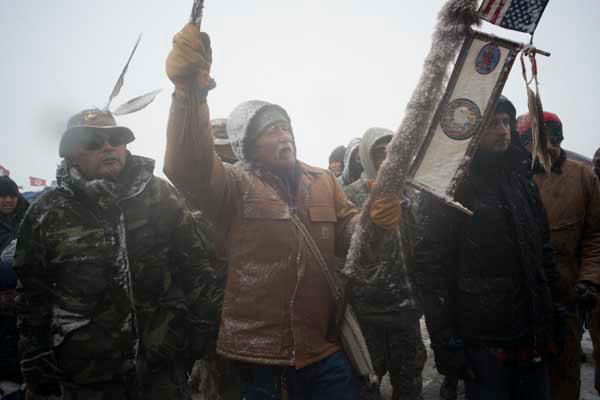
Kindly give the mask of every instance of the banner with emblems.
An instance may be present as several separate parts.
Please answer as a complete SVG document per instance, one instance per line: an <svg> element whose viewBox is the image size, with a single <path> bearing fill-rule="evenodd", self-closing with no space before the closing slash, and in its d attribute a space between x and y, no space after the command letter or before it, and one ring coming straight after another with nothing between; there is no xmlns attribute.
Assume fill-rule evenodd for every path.
<svg viewBox="0 0 600 400"><path fill-rule="evenodd" d="M424 190L450 203L454 200L454 193L476 149L480 132L493 112L496 101L500 95L513 64L522 45L474 30L466 39L460 52L443 97L433 117L427 134L412 164L409 182L420 190ZM455 203L458 208L468 211Z"/></svg>

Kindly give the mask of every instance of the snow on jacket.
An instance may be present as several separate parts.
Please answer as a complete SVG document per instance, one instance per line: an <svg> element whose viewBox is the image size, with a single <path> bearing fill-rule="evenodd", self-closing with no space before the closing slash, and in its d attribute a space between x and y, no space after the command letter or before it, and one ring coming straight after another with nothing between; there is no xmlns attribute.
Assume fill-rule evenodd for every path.
<svg viewBox="0 0 600 400"><path fill-rule="evenodd" d="M515 134L507 152L494 161L477 153L469 172L455 198L474 212L472 217L444 205L428 195L424 195L422 207L423 234L416 247L418 285L422 295L428 329L434 345L445 345L451 337L462 338L465 342L497 347L521 346L545 351L553 337L553 304L559 301L558 274L551 245L547 217L537 188L531 179L529 156L517 144L517 138Z"/></svg>
<svg viewBox="0 0 600 400"><path fill-rule="evenodd" d="M217 349L219 353L229 358L261 364L294 365L299 368L318 361L339 350L337 339L331 335L338 307L319 265L290 217L296 214L308 228L331 272L335 272L335 256L345 256L357 210L347 199L329 171L297 162L296 175L291 188L271 173L244 161L245 151L241 148L249 121L267 103L255 101L249 102L241 120L237 121L233 115L228 119L228 128L237 127L235 132L228 132L235 152L243 158L236 166L224 165L215 155L210 131L208 105L204 103L195 108L174 97L169 121L164 171L169 178L198 208L206 212L217 230L225 231L228 268L228 277Z"/></svg>
<svg viewBox="0 0 600 400"><path fill-rule="evenodd" d="M589 167L579 162L567 159L565 152L561 149L561 156L552 166L550 175L547 175L538 167L534 178L540 190L542 199L548 213L552 243L558 262L560 274L561 299L564 305L575 307L574 288L578 281L588 281L600 287L600 181Z"/></svg>
<svg viewBox="0 0 600 400"><path fill-rule="evenodd" d="M352 303L362 323L390 328L404 328L410 323L414 323L422 314L414 283L412 253L413 243L412 238L406 238L403 246L399 246L401 239L399 228L396 233L385 237L370 263L355 271L356 275L348 277L351 282ZM368 181L376 179L377 171L372 158L373 147L379 139L385 136L393 136L394 132L381 128L370 128L363 136L360 142L360 149L361 163L365 172L364 176L344 188L346 195L357 207L361 208L369 196L370 192ZM401 222L404 224L415 224L414 216L407 213Z"/></svg>
<svg viewBox="0 0 600 400"><path fill-rule="evenodd" d="M211 246L175 189L164 180L153 176L154 160L129 155L123 173L116 183L103 180L87 181L64 161L57 172L58 186L43 193L30 208L25 217L18 236L15 267L19 280L17 303L20 333L20 351L24 358L49 350L54 352L59 366L73 383L82 384L111 380L122 374L130 373L140 359L152 370L165 367L175 358L198 356L210 331L214 331L222 292L213 286L216 273L209 261Z"/></svg>

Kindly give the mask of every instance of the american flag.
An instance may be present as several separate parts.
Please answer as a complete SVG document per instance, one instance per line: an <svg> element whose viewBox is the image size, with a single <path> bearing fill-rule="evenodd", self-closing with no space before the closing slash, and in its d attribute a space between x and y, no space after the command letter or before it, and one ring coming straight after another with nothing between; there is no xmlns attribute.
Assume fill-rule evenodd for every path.
<svg viewBox="0 0 600 400"><path fill-rule="evenodd" d="M509 29L533 34L549 0L484 0L479 9L478 13L481 18L494 24Z"/></svg>

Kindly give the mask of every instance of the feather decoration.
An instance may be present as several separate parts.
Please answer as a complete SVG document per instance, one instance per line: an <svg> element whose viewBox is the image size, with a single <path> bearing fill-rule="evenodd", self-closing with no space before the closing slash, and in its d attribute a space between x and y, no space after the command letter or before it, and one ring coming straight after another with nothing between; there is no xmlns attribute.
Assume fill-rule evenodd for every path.
<svg viewBox="0 0 600 400"><path fill-rule="evenodd" d="M408 104L401 124L389 146L388 157L381 167L372 192L362 208L357 225L353 233L350 248L342 274L346 277L355 276L356 270L366 263L373 250L370 246L376 236L377 229L370 219L369 211L375 199L382 193L397 193L408 205L410 196L405 191L405 183L410 166L419 145L425 136L436 107L441 99L448 80L450 66L455 60L458 52L469 32L472 24L480 22L477 16L477 0L450 0L445 3L438 16L438 20L433 37L430 51L424 63L423 72ZM401 236L406 239L410 233L406 224L400 224Z"/></svg>
<svg viewBox="0 0 600 400"><path fill-rule="evenodd" d="M192 22L200 31L201 25L201 21L203 13L204 4L204 0L194 0L193 4L190 18L190 22Z"/></svg>
<svg viewBox="0 0 600 400"><path fill-rule="evenodd" d="M141 40L142 34L140 33L132 51L112 91L110 95L107 103L103 110L108 111L112 101L119 93L122 87L124 82L124 78L132 58Z"/></svg>
<svg viewBox="0 0 600 400"><path fill-rule="evenodd" d="M111 113L116 116L129 114L140 110L144 108L148 105L153 102L156 97L163 89L157 89L155 90L140 96L134 98L120 105L117 109Z"/></svg>
<svg viewBox="0 0 600 400"><path fill-rule="evenodd" d="M543 109L541 101L537 79L536 80L535 109L533 110L537 120L538 138L538 144L535 149L535 153L537 158L539 159L543 169L545 170L546 174L550 174L551 170L551 162L550 155L548 150L547 141L547 136L546 131L544 127L544 122Z"/></svg>
<svg viewBox="0 0 600 400"><path fill-rule="evenodd" d="M539 89L539 83L537 75L537 63L535 59L535 53L526 49L521 52L521 58L522 72L526 87L528 100L528 108L531 126L532 148L532 169L537 161L546 174L550 174L551 168L550 156L548 151L546 133L544 127L543 109ZM527 74L524 59L526 55L531 62L532 76L530 80L527 79ZM535 93L530 86L532 81L535 82Z"/></svg>

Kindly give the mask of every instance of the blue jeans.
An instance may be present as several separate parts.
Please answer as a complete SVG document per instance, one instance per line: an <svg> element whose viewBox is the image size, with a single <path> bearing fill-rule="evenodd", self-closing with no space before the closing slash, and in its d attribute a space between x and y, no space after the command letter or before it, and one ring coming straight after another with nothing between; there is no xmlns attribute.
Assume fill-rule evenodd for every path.
<svg viewBox="0 0 600 400"><path fill-rule="evenodd" d="M547 361L538 361L500 360L487 349L479 348L467 348L467 358L477 377L477 382L465 381L465 392L467 400L550 400L550 386L548 366Z"/></svg>
<svg viewBox="0 0 600 400"><path fill-rule="evenodd" d="M360 382L344 352L338 352L322 360L300 369L276 367L260 365L247 365L248 378L243 391L245 400L281 400L281 382L285 381L290 400L359 400Z"/></svg>

